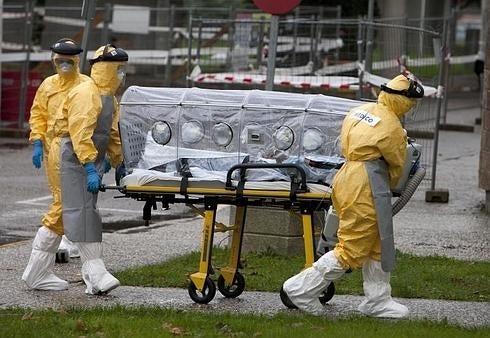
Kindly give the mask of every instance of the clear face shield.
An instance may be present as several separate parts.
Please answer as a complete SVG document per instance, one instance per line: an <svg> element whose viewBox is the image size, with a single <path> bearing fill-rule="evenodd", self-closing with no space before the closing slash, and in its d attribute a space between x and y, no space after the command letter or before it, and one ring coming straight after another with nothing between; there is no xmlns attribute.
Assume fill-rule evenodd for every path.
<svg viewBox="0 0 490 338"><path fill-rule="evenodd" d="M125 86L126 74L126 66L122 64L117 67L117 79L119 80L120 84L119 88L123 87Z"/></svg>
<svg viewBox="0 0 490 338"><path fill-rule="evenodd" d="M410 99L413 105L412 108L403 115L403 120L406 122L412 122L416 121L418 113L418 112L421 108L422 102L422 100Z"/></svg>
<svg viewBox="0 0 490 338"><path fill-rule="evenodd" d="M406 120L411 122L416 121L417 116L419 111L421 111L422 107L422 101L424 101L420 98L416 99L414 98L410 98L410 99L412 103L412 108L404 115ZM419 86L423 87L423 85L421 81L412 73L408 73L406 76L408 79L414 83L418 84Z"/></svg>

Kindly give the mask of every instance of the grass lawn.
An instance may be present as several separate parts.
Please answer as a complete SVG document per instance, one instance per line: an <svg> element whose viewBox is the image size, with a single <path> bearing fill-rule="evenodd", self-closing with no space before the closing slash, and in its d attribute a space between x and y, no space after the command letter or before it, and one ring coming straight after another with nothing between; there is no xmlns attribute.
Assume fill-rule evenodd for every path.
<svg viewBox="0 0 490 338"><path fill-rule="evenodd" d="M332 319L312 316L296 311L288 311L285 307L283 312L273 315L262 315L209 312L207 306L196 306L185 310L138 306L132 307L115 306L110 308L64 308L56 310L0 309L0 337L174 337L178 336L199 337L346 337L396 337L467 338L490 337L490 326L475 329L463 328L443 322L375 319L356 315L341 319ZM489 301L489 263L473 263L438 257L417 257L397 252L397 267L392 278L393 296ZM243 268L241 272L245 278L247 290L278 291L284 280L301 269L303 262L303 256L286 257L278 255L251 253L242 256ZM115 273L124 285L132 285L162 287L187 287L189 274L197 271L199 256L198 251L161 264L150 265ZM356 271L345 276L336 283L337 294L362 294L360 272ZM223 249L213 249L214 280L218 275L218 268L225 265L228 251Z"/></svg>
<svg viewBox="0 0 490 338"><path fill-rule="evenodd" d="M155 308L133 308L115 307L110 309L93 309L89 310L77 309L32 311L23 309L0 310L0 337L40 337L180 337L269 337L273 338L286 337L313 337L361 337L365 338L394 337L469 338L490 337L490 328L472 329L464 329L445 324L422 321L392 320L383 320L361 317L330 320L299 313L283 313L272 316L243 314L213 313L202 311L184 311Z"/></svg>
<svg viewBox="0 0 490 338"><path fill-rule="evenodd" d="M490 262L468 262L440 257L420 257L398 252L395 270L392 274L392 295L396 297L478 301L488 302L490 298ZM304 256L285 256L270 254L248 253L241 256L243 268L239 270L245 278L245 290L266 291L274 292L279 291L284 281L289 277L299 272L304 264ZM193 252L187 255L178 257L166 262L120 271L115 274L123 285L162 287L175 287L188 288L188 275L198 271L199 257L199 252ZM336 294L345 294L362 295L362 276L360 270L345 275L336 282ZM212 262L216 273L212 277L215 281L219 275L218 268L226 265L228 250L214 248Z"/></svg>

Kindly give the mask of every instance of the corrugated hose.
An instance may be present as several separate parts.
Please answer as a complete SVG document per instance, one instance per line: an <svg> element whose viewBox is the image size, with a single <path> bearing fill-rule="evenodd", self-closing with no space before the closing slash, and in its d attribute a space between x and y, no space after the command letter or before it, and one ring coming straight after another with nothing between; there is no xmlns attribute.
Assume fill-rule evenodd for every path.
<svg viewBox="0 0 490 338"><path fill-rule="evenodd" d="M405 188L401 194L392 205L393 215L396 215L406 204L410 199L426 174L426 169L422 167L418 167L416 171L412 177L408 181Z"/></svg>

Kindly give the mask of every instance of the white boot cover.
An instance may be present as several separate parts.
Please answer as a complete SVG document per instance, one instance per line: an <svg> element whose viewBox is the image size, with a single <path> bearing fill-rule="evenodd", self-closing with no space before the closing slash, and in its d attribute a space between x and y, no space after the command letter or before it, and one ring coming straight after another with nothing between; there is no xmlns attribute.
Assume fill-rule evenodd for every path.
<svg viewBox="0 0 490 338"><path fill-rule="evenodd" d="M61 242L58 250L67 250L70 258L76 258L80 257L80 255L78 247L72 242L64 235L63 235L61 239Z"/></svg>
<svg viewBox="0 0 490 338"><path fill-rule="evenodd" d="M85 293L95 295L106 294L120 285L119 281L107 271L104 263L102 259L102 242L78 242L76 244L79 249L82 262L82 276L87 287Z"/></svg>
<svg viewBox="0 0 490 338"><path fill-rule="evenodd" d="M409 315L409 311L407 307L394 301L391 296L390 274L382 270L381 266L381 262L368 259L363 265L362 271L363 277L363 286L366 299L359 305L358 310L368 316L387 318L404 318Z"/></svg>
<svg viewBox="0 0 490 338"><path fill-rule="evenodd" d="M328 286L333 281L341 277L345 271L339 263L333 252L334 251L330 251L325 254L309 268L290 278L283 283L283 289L293 304L299 309L308 313L316 315L326 315L326 310L319 300L322 293Z"/></svg>
<svg viewBox="0 0 490 338"><path fill-rule="evenodd" d="M62 238L47 228L43 226L38 231L33 241L31 255L27 266L22 276L22 280L26 283L29 288L40 290L55 290L53 291L66 290L68 287L68 282L59 278L52 272L55 262L55 254Z"/></svg>

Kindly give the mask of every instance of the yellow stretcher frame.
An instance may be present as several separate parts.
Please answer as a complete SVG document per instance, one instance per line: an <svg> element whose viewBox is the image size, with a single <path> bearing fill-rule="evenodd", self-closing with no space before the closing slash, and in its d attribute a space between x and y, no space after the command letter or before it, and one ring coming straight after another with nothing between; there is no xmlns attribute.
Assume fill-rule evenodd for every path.
<svg viewBox="0 0 490 338"><path fill-rule="evenodd" d="M226 186L222 188L191 187L132 185L121 187L111 187L119 190L127 196L138 200L145 201L144 216L145 220L151 219L151 207L155 208L158 201L165 205L179 203L184 203L199 215L203 216L203 221L200 248L201 252L198 271L190 275L190 280L188 291L191 299L197 303L204 304L209 303L214 297L216 293L216 286L209 276L212 270L211 261L213 245L214 232L232 231L230 253L227 265L219 269L218 289L225 297L234 298L239 296L245 288L245 281L239 270L241 250L247 206L255 205L285 208L299 217L303 232L305 262L304 268L311 267L315 260L315 255L313 214L315 210L326 209L331 205L330 192L308 192L303 171L299 168L303 180L301 185L292 185L290 190L274 190L242 189L232 187L229 179ZM216 221L216 211L218 205L236 205L234 223L231 227ZM244 169L257 168L256 165L239 165L231 168L229 173L237 169ZM203 210L194 205L200 204L204 206ZM295 165L284 165L290 167Z"/></svg>

